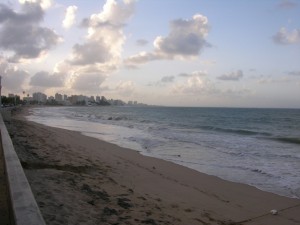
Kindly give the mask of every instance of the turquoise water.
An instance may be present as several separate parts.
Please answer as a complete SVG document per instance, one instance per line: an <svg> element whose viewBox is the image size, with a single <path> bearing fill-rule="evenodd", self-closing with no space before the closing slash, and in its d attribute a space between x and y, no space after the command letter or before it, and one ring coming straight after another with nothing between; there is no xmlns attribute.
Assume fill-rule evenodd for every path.
<svg viewBox="0 0 300 225"><path fill-rule="evenodd" d="M44 107L33 109L29 119L46 125L79 131L86 135L94 137L136 150L145 155L152 156L173 162L202 172L220 177L227 180L248 184L263 190L291 197L300 198L300 109L249 109L227 108L186 108L164 107Z"/></svg>

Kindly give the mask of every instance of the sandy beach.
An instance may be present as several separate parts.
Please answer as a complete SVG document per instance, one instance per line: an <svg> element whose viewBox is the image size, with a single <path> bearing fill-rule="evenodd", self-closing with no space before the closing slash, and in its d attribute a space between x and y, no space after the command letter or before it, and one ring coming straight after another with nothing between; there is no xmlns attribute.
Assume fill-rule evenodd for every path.
<svg viewBox="0 0 300 225"><path fill-rule="evenodd" d="M82 135L80 133L61 129L48 127L32 122L27 121L22 115L14 115L7 127L38 204L47 224L153 224L202 224L206 225L211 224L227 225L232 224L250 224L295 225L300 223L300 199L292 199L261 191L251 186L225 181L216 177L207 175L166 161L144 156L132 150L123 148L100 140ZM273 209L278 210L278 215L273 215L269 212Z"/></svg>

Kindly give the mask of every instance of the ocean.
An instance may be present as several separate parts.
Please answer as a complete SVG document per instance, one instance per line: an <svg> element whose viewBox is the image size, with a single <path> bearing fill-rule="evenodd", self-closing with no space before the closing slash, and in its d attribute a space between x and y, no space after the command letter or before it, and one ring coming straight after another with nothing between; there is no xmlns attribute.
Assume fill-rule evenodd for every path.
<svg viewBox="0 0 300 225"><path fill-rule="evenodd" d="M252 185L262 190L294 198L300 198L300 109L253 109L231 108L198 108L176 107L109 107L48 107L32 108L28 120L37 122L45 125L78 131L85 135L94 137L128 148L134 149L142 154L170 161L210 175L214 175L226 180Z"/></svg>

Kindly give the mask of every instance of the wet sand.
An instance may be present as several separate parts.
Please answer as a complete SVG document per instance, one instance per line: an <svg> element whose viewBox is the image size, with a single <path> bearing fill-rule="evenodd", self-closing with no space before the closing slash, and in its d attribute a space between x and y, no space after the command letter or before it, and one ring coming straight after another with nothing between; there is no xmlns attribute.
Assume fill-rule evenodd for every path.
<svg viewBox="0 0 300 225"><path fill-rule="evenodd" d="M293 225L300 224L300 199L292 199L261 191L253 187L246 185L225 181L216 177L207 175L169 162L141 155L133 150L127 149L71 131L48 127L32 122L26 121L22 115L13 116L11 123L6 124L12 138L14 145L41 211L47 224L182 224L186 225L199 224L216 224L220 225L239 224L252 224ZM278 215L271 215L270 210L278 209Z"/></svg>

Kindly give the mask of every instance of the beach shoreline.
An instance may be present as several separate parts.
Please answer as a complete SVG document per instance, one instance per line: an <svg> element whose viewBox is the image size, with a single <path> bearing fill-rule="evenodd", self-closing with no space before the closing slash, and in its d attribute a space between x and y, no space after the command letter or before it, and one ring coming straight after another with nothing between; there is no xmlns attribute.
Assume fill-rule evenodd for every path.
<svg viewBox="0 0 300 225"><path fill-rule="evenodd" d="M42 213L47 224L206 224L296 224L300 222L300 216L296 213L300 208L300 200L280 196L262 191L247 185L226 181L219 178L201 173L173 163L142 155L135 151L127 149L90 137L84 136L78 132L50 127L25 120L24 113L13 115L11 122L7 124L12 140ZM279 213L276 217L269 212L273 209L277 209Z"/></svg>

